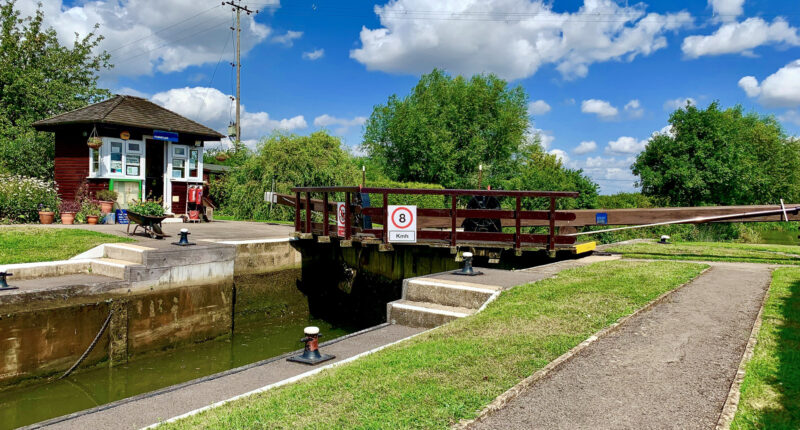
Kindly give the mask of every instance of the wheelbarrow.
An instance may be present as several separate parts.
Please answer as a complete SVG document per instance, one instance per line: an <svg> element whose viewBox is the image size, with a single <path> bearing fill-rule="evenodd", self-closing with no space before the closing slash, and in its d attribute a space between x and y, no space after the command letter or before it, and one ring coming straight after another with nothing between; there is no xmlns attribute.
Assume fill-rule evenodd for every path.
<svg viewBox="0 0 800 430"><path fill-rule="evenodd" d="M162 221L168 216L157 216L143 215L128 211L127 213L129 221L135 224L133 231L130 231L130 222L126 230L128 235L134 235L139 227L141 227L147 235L154 239L161 239L171 236L164 233L161 226Z"/></svg>

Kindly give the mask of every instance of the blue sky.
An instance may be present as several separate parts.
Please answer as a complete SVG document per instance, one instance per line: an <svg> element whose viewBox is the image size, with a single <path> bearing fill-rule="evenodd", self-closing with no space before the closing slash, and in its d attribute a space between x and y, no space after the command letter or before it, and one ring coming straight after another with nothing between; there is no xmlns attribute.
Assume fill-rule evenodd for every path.
<svg viewBox="0 0 800 430"><path fill-rule="evenodd" d="M362 125L374 105L384 103L391 94L405 95L422 74L438 66L454 74L493 72L525 88L532 102L531 131L540 134L547 150L561 156L567 166L583 169L600 184L604 193L635 190L628 166L653 132L665 132L670 111L689 100L702 107L717 99L725 107L741 103L745 109L778 116L789 134L800 135L800 61L800 1L737 0L625 2L605 0L543 2L535 0L438 1L411 0L334 2L253 0L241 2L262 12L243 20L242 102L245 107L243 138L251 144L276 127L303 134L325 127L354 149L361 141ZM162 0L71 1L45 0L43 6L48 24L55 28L64 42L72 40L74 33L85 34L96 22L116 68L102 74L102 84L119 92L141 95L224 132L232 113L229 96L233 94L231 11L217 0ZM32 6L19 1L18 6L28 14Z"/></svg>

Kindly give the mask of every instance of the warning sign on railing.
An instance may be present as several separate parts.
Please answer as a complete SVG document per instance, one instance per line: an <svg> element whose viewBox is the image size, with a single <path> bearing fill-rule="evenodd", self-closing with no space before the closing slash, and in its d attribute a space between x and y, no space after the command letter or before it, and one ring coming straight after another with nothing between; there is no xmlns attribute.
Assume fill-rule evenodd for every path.
<svg viewBox="0 0 800 430"><path fill-rule="evenodd" d="M388 234L388 242L399 243L417 243L416 233L417 217L417 206L402 206L388 205L388 217L389 217L387 230Z"/></svg>
<svg viewBox="0 0 800 430"><path fill-rule="evenodd" d="M345 202L337 202L337 235L340 237L345 237L345 216L346 218L345 209Z"/></svg>

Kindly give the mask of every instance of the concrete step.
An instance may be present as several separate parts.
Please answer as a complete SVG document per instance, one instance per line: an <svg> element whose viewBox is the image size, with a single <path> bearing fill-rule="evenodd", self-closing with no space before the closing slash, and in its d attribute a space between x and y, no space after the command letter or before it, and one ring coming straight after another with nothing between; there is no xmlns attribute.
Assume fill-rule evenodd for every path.
<svg viewBox="0 0 800 430"><path fill-rule="evenodd" d="M106 258L91 259L91 268L92 274L96 274L121 279L125 279L128 266L134 265L129 261Z"/></svg>
<svg viewBox="0 0 800 430"><path fill-rule="evenodd" d="M478 309L494 294L499 291L500 287L427 278L417 278L406 281L403 298L410 301L434 303L447 306L474 309Z"/></svg>
<svg viewBox="0 0 800 430"><path fill-rule="evenodd" d="M141 247L143 246L124 244L106 244L104 250L104 257L112 259L126 261L137 264L143 264L145 251L152 250L155 248Z"/></svg>
<svg viewBox="0 0 800 430"><path fill-rule="evenodd" d="M402 299L401 300L390 302L387 306L388 321L394 324L399 324L414 327L424 327L429 328L439 326L455 319L467 316L472 314L477 310L460 307L447 306L424 302L419 302Z"/></svg>

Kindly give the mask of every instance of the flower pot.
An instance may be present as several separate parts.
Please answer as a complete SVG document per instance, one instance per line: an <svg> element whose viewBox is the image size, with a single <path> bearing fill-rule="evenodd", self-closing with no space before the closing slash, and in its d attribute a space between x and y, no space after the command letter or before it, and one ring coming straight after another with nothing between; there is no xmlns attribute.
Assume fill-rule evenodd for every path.
<svg viewBox="0 0 800 430"><path fill-rule="evenodd" d="M68 212L66 213L61 213L61 218L62 224L67 225L71 225L74 223L75 213Z"/></svg>
<svg viewBox="0 0 800 430"><path fill-rule="evenodd" d="M93 225L98 223L98 221L99 217L95 215L91 215L87 216L87 223Z"/></svg>
<svg viewBox="0 0 800 430"><path fill-rule="evenodd" d="M101 212L105 214L111 213L113 210L113 206L114 202L112 201L100 201Z"/></svg>
<svg viewBox="0 0 800 430"><path fill-rule="evenodd" d="M88 146L93 149L99 149L102 145L102 139L99 137L90 137L87 141L87 146Z"/></svg>
<svg viewBox="0 0 800 430"><path fill-rule="evenodd" d="M54 221L54 212L50 211L40 211L38 212L39 216L39 219L41 224L52 224Z"/></svg>

